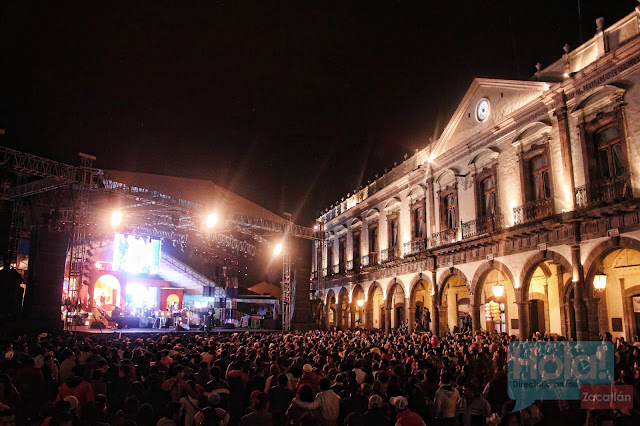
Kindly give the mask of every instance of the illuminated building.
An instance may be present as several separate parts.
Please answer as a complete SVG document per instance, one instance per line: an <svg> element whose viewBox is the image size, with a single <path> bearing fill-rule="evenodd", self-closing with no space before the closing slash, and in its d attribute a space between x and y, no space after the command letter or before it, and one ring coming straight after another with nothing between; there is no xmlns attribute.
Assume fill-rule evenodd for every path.
<svg viewBox="0 0 640 426"><path fill-rule="evenodd" d="M429 328L441 334L471 324L474 330L495 330L526 337L536 331L594 341L605 332L629 339L640 333L640 215L638 208L640 189L640 32L640 7L607 29L599 18L595 36L574 50L566 49L560 60L537 72L530 81L475 79L440 136L378 179L334 205L317 219L327 233L327 241L315 245L312 285L324 303L324 324L345 328L396 328L406 319L411 330L415 328L425 306L430 312Z"/></svg>

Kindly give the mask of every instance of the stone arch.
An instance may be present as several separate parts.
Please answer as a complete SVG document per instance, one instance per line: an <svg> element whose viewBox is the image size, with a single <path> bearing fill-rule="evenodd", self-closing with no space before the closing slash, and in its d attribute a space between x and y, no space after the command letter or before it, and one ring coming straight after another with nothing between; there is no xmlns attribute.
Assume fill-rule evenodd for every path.
<svg viewBox="0 0 640 426"><path fill-rule="evenodd" d="M470 293L473 294L474 304L479 305L481 292L479 287L485 278L487 274L493 270L497 270L505 274L515 287L515 281L512 273L506 265L496 260L491 260L481 265L476 271L472 280Z"/></svg>
<svg viewBox="0 0 640 426"><path fill-rule="evenodd" d="M420 200L426 197L426 190L422 185L418 184L412 187L407 197L408 199L413 200Z"/></svg>
<svg viewBox="0 0 640 426"><path fill-rule="evenodd" d="M540 264L550 260L560 264L565 268L566 272L573 274L573 270L570 262L563 256L555 251L545 250L546 251L541 251L531 256L525 263L521 271L520 278L520 285L519 287L521 300L518 302L527 302L527 296L529 289L530 280L536 269Z"/></svg>
<svg viewBox="0 0 640 426"><path fill-rule="evenodd" d="M590 252L583 265L585 283L591 283L596 271L598 262L603 260L608 254L617 249L631 249L640 252L640 241L634 238L622 236L608 239L595 246ZM593 286L587 286L588 288Z"/></svg>
<svg viewBox="0 0 640 426"><path fill-rule="evenodd" d="M394 280L389 282L386 293L385 298L385 300L389 300L389 297L393 295L393 294L392 290L395 289L396 285L399 285L403 292L404 292L405 296L405 298L408 293L406 287L402 281L396 278L394 278Z"/></svg>
<svg viewBox="0 0 640 426"><path fill-rule="evenodd" d="M466 276L462 271L454 267L450 267L445 274L441 275L436 288L436 299L438 300L438 304L442 304L442 292L445 285L450 278L454 276L459 276L464 282L468 289L471 294L472 290L469 284L469 282Z"/></svg>
<svg viewBox="0 0 640 426"><path fill-rule="evenodd" d="M412 301L414 296L417 289L418 284L422 281L426 281L431 288L433 288L434 283L432 283L430 278L425 274L420 273L413 278L409 287L409 296Z"/></svg>
<svg viewBox="0 0 640 426"><path fill-rule="evenodd" d="M492 162L496 160L500 154L500 150L495 146L493 147L489 147L481 149L470 161L468 165L481 164L485 161Z"/></svg>
<svg viewBox="0 0 640 426"><path fill-rule="evenodd" d="M374 305L376 290L380 289L381 299L385 297L384 289L380 283L374 280L368 287L365 294L367 295L365 304L366 314L366 329L372 329L376 328L380 329L384 329L385 322L384 305L384 300L380 300L380 305L378 306Z"/></svg>
<svg viewBox="0 0 640 426"><path fill-rule="evenodd" d="M583 268L584 274L585 301L593 303L588 310L588 323L590 338L595 339L599 333L607 331L611 332L615 335L622 330L615 330L611 322L614 317L619 318L625 321L623 327L626 339L631 339L634 334L639 333L633 313L633 306L626 306L632 302L628 298L626 285L627 281L620 280L620 286L617 290L617 295L611 291L615 289L610 285L603 291L595 291L593 284L594 275L605 272L603 268L606 259L616 251L632 250L640 254L640 240L627 236L611 238L603 241L593 248L585 260ZM615 310L620 301L622 305L622 312L618 312L614 315ZM595 309L594 301L598 301ZM614 297L608 301L609 297Z"/></svg>
<svg viewBox="0 0 640 426"><path fill-rule="evenodd" d="M608 84L603 86L599 86L589 91L585 94L576 102L575 107L571 111L572 114L586 107L590 104L594 103L601 99L609 96L620 97L624 96L625 92L625 89L616 86L612 84Z"/></svg>

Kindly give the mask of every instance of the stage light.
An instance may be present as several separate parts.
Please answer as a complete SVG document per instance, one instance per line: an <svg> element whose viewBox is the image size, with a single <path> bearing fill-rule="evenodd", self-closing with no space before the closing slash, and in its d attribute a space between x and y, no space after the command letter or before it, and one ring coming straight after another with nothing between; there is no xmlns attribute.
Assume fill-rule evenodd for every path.
<svg viewBox="0 0 640 426"><path fill-rule="evenodd" d="M205 223L207 228L212 228L216 225L218 221L218 217L217 214L213 213L211 214L210 214L206 217L206 221Z"/></svg>
<svg viewBox="0 0 640 426"><path fill-rule="evenodd" d="M275 247L274 248L274 255L278 256L281 252L283 247L282 243L277 243Z"/></svg>
<svg viewBox="0 0 640 426"><path fill-rule="evenodd" d="M117 227L121 224L122 220L122 212L120 211L114 211L111 216L111 226L113 227Z"/></svg>

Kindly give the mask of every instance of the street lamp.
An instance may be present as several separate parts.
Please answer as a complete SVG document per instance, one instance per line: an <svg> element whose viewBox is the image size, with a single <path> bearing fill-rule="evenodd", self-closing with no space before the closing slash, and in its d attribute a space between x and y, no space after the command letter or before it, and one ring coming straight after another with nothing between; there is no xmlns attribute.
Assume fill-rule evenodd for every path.
<svg viewBox="0 0 640 426"><path fill-rule="evenodd" d="M116 228L117 227L121 224L123 216L121 211L116 210L112 213L110 221L112 227Z"/></svg>
<svg viewBox="0 0 640 426"><path fill-rule="evenodd" d="M605 274L599 274L594 276L593 283L595 289L598 290L604 290L606 289L607 279L607 275Z"/></svg>
<svg viewBox="0 0 640 426"><path fill-rule="evenodd" d="M496 283L493 287L492 289L495 297L499 298L503 296L504 292L504 286L498 283Z"/></svg>

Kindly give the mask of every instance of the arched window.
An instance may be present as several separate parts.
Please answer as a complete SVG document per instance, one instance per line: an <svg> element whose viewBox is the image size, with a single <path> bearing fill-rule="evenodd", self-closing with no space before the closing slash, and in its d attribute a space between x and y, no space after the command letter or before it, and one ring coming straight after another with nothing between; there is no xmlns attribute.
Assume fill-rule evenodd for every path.
<svg viewBox="0 0 640 426"><path fill-rule="evenodd" d="M534 157L530 160L531 182L531 191L530 193L532 198L530 201L546 200L551 198L551 187L550 182L549 167L546 154L543 153Z"/></svg>
<svg viewBox="0 0 640 426"><path fill-rule="evenodd" d="M482 216L494 216L496 212L496 190L495 179L494 175L491 175L482 180L482 191L483 195L482 212Z"/></svg>
<svg viewBox="0 0 640 426"><path fill-rule="evenodd" d="M599 173L602 178L610 178L622 176L625 173L624 160L621 139L619 132L618 122L614 122L596 131L594 135L595 148L597 152Z"/></svg>
<svg viewBox="0 0 640 426"><path fill-rule="evenodd" d="M455 229L457 225L457 208L456 197L454 193L452 193L445 196L444 201L445 201L444 205L445 211L445 224L448 229Z"/></svg>

